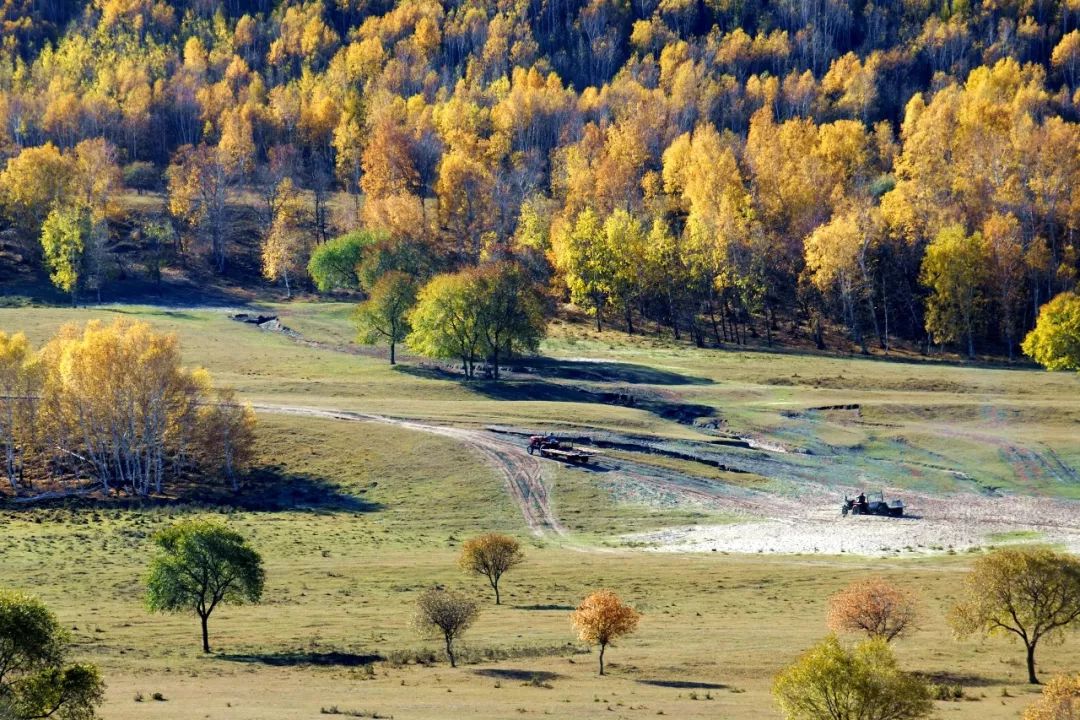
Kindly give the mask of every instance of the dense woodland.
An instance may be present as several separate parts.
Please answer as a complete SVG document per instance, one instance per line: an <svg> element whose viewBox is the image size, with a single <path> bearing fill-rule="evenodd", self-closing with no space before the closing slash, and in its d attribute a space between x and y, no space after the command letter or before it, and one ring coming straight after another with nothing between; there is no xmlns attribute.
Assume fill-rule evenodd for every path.
<svg viewBox="0 0 1080 720"><path fill-rule="evenodd" d="M554 299L565 299L630 332L659 327L699 344L810 341L826 346L825 327L841 328L856 349L888 348L892 341L1012 355L1046 301L1075 287L1080 263L1080 3L1076 0L783 0L757 3L738 0L363 0L309 1L2 0L0 9L0 266L46 268L58 288L92 295L109 282L114 252L137 252L147 276L192 263L226 277L235 270L235 211L243 199L256 209L263 274L284 288L313 287L307 269L312 253L342 232L360 229L368 267L410 274L416 281L493 262L515 264ZM136 191L162 194L161 214L135 217L123 200ZM374 288L348 266L320 288Z"/></svg>

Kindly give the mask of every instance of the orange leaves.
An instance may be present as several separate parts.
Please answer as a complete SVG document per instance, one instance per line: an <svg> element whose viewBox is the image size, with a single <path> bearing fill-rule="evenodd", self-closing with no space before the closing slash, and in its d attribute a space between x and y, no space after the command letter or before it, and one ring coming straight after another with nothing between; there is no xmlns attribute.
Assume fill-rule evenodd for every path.
<svg viewBox="0 0 1080 720"><path fill-rule="evenodd" d="M614 591L602 588L588 595L571 615L572 622L582 641L592 645L612 645L616 639L634 632L638 625L641 615L631 607L623 603Z"/></svg>
<svg viewBox="0 0 1080 720"><path fill-rule="evenodd" d="M916 616L916 604L914 594L881 578L871 578L853 583L829 599L828 627L835 632L864 632L870 637L890 641L911 630Z"/></svg>

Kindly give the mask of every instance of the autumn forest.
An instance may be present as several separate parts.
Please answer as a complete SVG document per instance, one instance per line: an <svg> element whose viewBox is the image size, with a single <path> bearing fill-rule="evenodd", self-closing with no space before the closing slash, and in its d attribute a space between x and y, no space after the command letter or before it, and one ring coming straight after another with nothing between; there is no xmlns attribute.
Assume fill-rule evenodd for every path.
<svg viewBox="0 0 1080 720"><path fill-rule="evenodd" d="M538 288L523 313L534 320L569 300L599 327L661 331L699 345L800 342L876 353L898 342L928 352L1014 356L1045 303L1074 291L1080 270L1080 8L1078 0L774 0L394 0L227 0L1 0L0 19L0 279L36 272L73 298L107 294L120 258L151 279L176 266L237 282L271 282L284 293L357 291L405 306L438 294L429 279L461 276L478 287ZM258 246L258 277L234 257L244 242ZM405 336L376 317L367 324L392 340ZM153 212L131 198L160 197ZM526 347L542 329L521 329ZM235 222L242 206L254 220ZM496 338L491 349L514 349Z"/></svg>

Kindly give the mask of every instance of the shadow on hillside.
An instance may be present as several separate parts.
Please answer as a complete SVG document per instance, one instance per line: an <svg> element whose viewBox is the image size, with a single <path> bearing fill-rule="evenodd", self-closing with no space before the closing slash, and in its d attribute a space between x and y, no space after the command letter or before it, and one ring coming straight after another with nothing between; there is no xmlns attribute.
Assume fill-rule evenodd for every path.
<svg viewBox="0 0 1080 720"><path fill-rule="evenodd" d="M688 403L666 398L648 390L640 391L633 388L625 388L621 391L596 391L575 385L553 382L509 379L500 381L478 381L465 386L470 390L489 399L511 401L567 402L625 407L649 412L663 419L684 424L692 424L700 418L714 418L718 412L713 407L695 403Z"/></svg>
<svg viewBox="0 0 1080 720"><path fill-rule="evenodd" d="M507 372L500 380L482 378L466 381L459 371L448 366L432 365L397 365L395 371L420 378L456 381L465 389L491 400L519 402L554 402L592 404L627 407L647 411L663 419L685 424L693 424L701 418L715 419L717 412L715 408L706 405L679 402L656 390L635 385L661 384L674 385L705 384L712 381L631 364L558 361L536 358L529 367L520 366ZM624 382L623 387L589 386L588 382ZM579 380L581 384L563 380Z"/></svg>
<svg viewBox="0 0 1080 720"><path fill-rule="evenodd" d="M376 512L384 507L379 503L370 501L344 490L337 484L325 478L299 473L291 473L276 465L265 465L251 469L240 493L225 498L215 498L238 508L253 511L281 511L319 509L361 513Z"/></svg>
<svg viewBox="0 0 1080 720"><path fill-rule="evenodd" d="M525 682L534 682L538 683L549 682L562 678L563 676L557 673L548 671L539 671L515 669L485 668L472 671L477 675L502 680Z"/></svg>
<svg viewBox="0 0 1080 720"><path fill-rule="evenodd" d="M638 680L639 683L652 686L677 689L692 689L715 690L725 689L727 686L722 684L706 682L675 680L649 679Z"/></svg>
<svg viewBox="0 0 1080 720"><path fill-rule="evenodd" d="M371 664L385 659L377 654L359 654L333 651L327 652L287 651L279 652L224 654L216 655L218 659L234 662L252 664L259 664L277 667L312 666L355 667Z"/></svg>
<svg viewBox="0 0 1080 720"><path fill-rule="evenodd" d="M678 386L714 384L712 380L704 378L637 364L606 361L566 360L542 357L516 359L502 369L503 381L522 380L522 376L538 378L541 385L545 381L573 381L599 383L618 383L632 385L657 385ZM462 381L464 377L459 365L448 362L444 364L425 362L420 364L400 365L394 367L397 371L423 378ZM482 382L482 368L477 366L477 383Z"/></svg>
<svg viewBox="0 0 1080 720"><path fill-rule="evenodd" d="M606 361L563 360L554 358L536 357L513 362L510 367L511 372L518 374L534 375L545 379L652 385L705 385L712 384L712 380L638 364Z"/></svg>

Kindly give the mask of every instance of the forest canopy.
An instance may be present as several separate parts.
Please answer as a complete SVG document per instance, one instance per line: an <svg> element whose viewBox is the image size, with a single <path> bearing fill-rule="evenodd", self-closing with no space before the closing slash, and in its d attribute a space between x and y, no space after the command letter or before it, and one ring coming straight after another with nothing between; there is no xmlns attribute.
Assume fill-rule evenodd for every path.
<svg viewBox="0 0 1080 720"><path fill-rule="evenodd" d="M690 1L686 0L310 1L4 0L0 8L0 274L22 264L41 267L67 292L101 292L120 248L137 247L149 275L160 278L161 265L200 258L212 273L235 273L235 208L242 194L257 191L259 253L265 278L292 289L307 284L310 255L336 235L355 230L387 236L424 268L385 267L427 277L493 261L516 261L540 286L629 331L646 320L703 345L800 334L824 347L829 322L865 351L901 339L925 346L947 343L963 352L1015 352L1046 301L1075 287L1080 266L1080 4L1074 0ZM163 224L136 222L117 199L127 192L163 193ZM353 284L347 268L334 270L339 283Z"/></svg>

